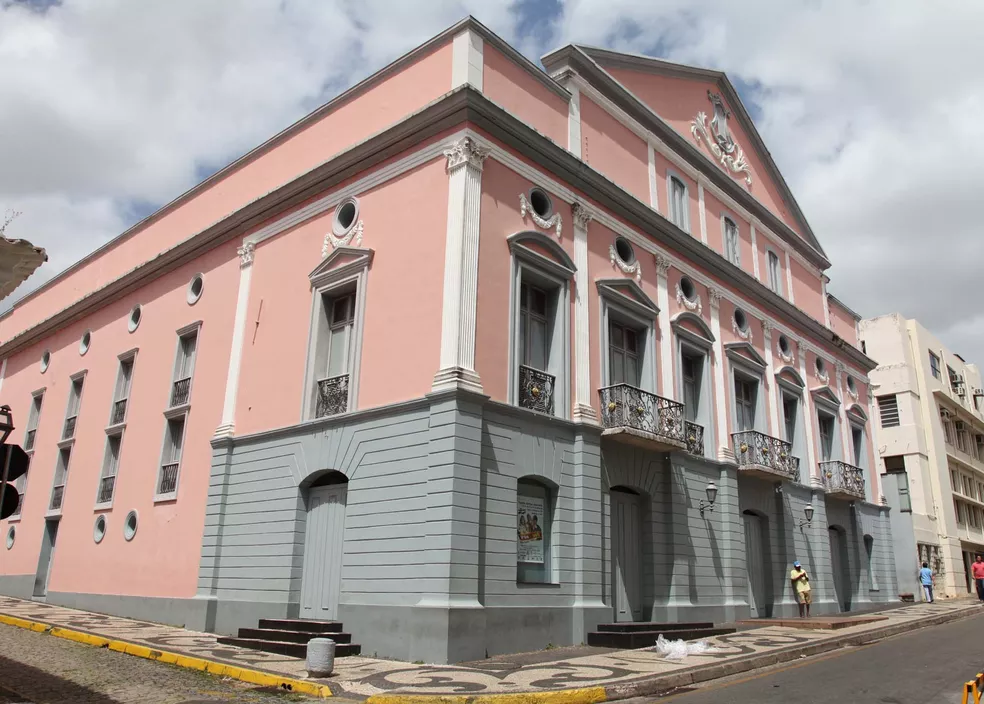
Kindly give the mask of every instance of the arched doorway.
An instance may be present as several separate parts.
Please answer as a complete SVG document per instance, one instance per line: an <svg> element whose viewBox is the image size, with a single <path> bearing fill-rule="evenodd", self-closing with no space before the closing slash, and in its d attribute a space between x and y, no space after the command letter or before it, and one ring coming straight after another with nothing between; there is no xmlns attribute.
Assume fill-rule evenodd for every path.
<svg viewBox="0 0 984 704"><path fill-rule="evenodd" d="M772 566L771 551L769 546L768 519L757 513L745 510L743 514L748 592L748 601L751 618L771 618L773 614Z"/></svg>
<svg viewBox="0 0 984 704"><path fill-rule="evenodd" d="M834 585L836 602L842 611L851 611L851 591L850 564L848 556L846 533L842 527L834 525L828 528L832 571L832 580Z"/></svg>
<svg viewBox="0 0 984 704"><path fill-rule="evenodd" d="M307 489L307 512L300 606L300 616L305 619L330 620L337 618L344 539L344 530L348 480L342 473L331 471L320 475Z"/></svg>
<svg viewBox="0 0 984 704"><path fill-rule="evenodd" d="M610 488L611 506L611 523L613 604L616 622L642 620L641 540L642 530L642 496L636 490L621 486Z"/></svg>

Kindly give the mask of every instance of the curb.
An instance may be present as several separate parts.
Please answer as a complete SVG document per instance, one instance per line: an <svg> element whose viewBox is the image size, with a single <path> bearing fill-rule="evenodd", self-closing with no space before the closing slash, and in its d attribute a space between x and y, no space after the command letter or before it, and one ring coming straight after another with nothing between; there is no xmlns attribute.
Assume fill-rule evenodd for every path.
<svg viewBox="0 0 984 704"><path fill-rule="evenodd" d="M578 689L503 694L473 695L430 695L393 692L373 695L366 699L366 704L595 704L666 693L671 690L816 655L850 646L860 646L900 634L946 623L983 612L976 608L967 608L913 622L894 625L776 652L698 667L688 671L653 676L636 682Z"/></svg>
<svg viewBox="0 0 984 704"><path fill-rule="evenodd" d="M197 670L262 686L271 686L281 690L306 694L322 698L332 697L334 694L328 685L264 672L185 655L150 648L146 646L96 635L39 622L35 622L0 613L0 623L37 632L96 647L104 648L136 657L167 663L183 668Z"/></svg>

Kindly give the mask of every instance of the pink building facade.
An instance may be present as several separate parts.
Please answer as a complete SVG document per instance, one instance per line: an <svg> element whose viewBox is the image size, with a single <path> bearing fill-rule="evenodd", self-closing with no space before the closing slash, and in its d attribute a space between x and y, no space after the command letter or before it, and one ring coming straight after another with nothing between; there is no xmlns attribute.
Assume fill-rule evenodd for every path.
<svg viewBox="0 0 984 704"><path fill-rule="evenodd" d="M32 456L19 513L8 521L0 590L8 594L230 634L263 618L339 619L369 653L437 663L588 640L598 624L616 621L724 621L794 612L787 568L797 558L813 573L816 611L836 612L895 597L890 528L872 455L868 374L875 364L858 349L856 315L826 292L828 261L724 74L571 45L545 56L542 71L472 18L451 28L262 145L32 293L0 319L1 394L20 425L14 436Z"/></svg>

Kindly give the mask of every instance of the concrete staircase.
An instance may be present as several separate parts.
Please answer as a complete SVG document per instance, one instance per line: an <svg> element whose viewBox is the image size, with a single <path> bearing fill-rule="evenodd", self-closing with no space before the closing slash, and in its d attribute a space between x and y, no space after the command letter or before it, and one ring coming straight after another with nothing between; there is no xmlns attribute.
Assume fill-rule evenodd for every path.
<svg viewBox="0 0 984 704"><path fill-rule="evenodd" d="M224 636L217 639L220 644L230 645L300 658L306 658L306 646L309 640L318 637L330 638L336 643L335 656L341 657L361 654L361 645L351 643L351 635L343 631L343 623L334 621L320 621L297 619L260 619L257 628L241 628L238 632L238 637Z"/></svg>
<svg viewBox="0 0 984 704"><path fill-rule="evenodd" d="M673 623L623 622L608 624L598 624L598 631L588 633L587 644L591 646L624 649L633 649L654 646L660 634L667 640L697 640L736 632L736 628L720 628L709 622Z"/></svg>

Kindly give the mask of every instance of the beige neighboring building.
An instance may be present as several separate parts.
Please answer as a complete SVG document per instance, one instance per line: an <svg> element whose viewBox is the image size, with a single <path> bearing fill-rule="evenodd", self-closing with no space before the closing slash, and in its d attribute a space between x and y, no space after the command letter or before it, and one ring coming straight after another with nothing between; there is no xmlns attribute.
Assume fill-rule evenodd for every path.
<svg viewBox="0 0 984 704"><path fill-rule="evenodd" d="M918 594L917 571L921 562L928 562L937 574L936 594L954 597L974 590L969 567L976 554L984 554L984 385L979 368L944 346L941 341L917 321L892 314L861 321L859 328L862 347L879 365L870 375L878 413L874 420L876 457L883 480L883 490L891 509L895 560L900 592Z"/></svg>
<svg viewBox="0 0 984 704"><path fill-rule="evenodd" d="M16 289L42 265L48 258L44 249L35 246L26 240L18 239L9 239L2 236L2 228L0 228L0 300L4 299Z"/></svg>

